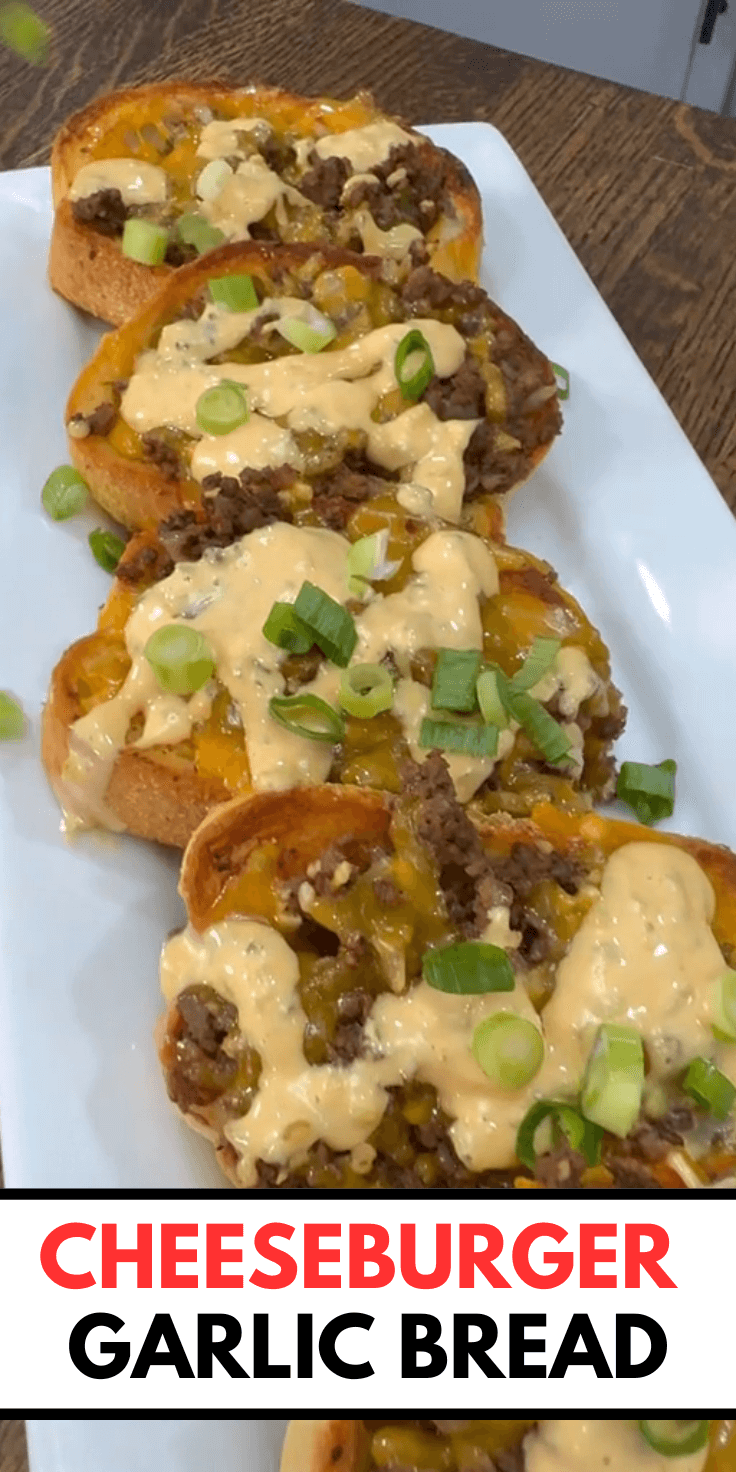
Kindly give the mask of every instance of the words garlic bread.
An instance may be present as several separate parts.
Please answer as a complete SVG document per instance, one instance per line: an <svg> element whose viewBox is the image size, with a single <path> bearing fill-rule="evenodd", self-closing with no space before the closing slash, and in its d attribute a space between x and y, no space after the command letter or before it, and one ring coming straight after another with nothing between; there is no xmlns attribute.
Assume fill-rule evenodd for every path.
<svg viewBox="0 0 736 1472"><path fill-rule="evenodd" d="M538 1421L488 1420L397 1420L389 1421L290 1421L281 1460L281 1472L365 1472L492 1472L674 1472L732 1472L736 1464L736 1442L731 1421L566 1419Z"/></svg>
<svg viewBox="0 0 736 1472"><path fill-rule="evenodd" d="M177 82L125 90L101 98L68 120L57 136L51 157L55 212L49 267L51 285L74 303L118 326L139 310L171 271L216 245L249 238L278 243L323 241L397 261L411 254L455 280L477 277L482 239L480 200L475 184L459 160L379 110L365 93L347 101L301 98L275 88L253 86L237 89Z"/></svg>
<svg viewBox="0 0 736 1472"><path fill-rule="evenodd" d="M736 1093L736 1013L729 961L736 938L736 855L704 843L541 803L527 821L500 814L474 822L457 801L444 759L436 753L405 771L402 797L325 786L235 800L206 819L186 849L180 882L190 926L164 946L160 976L168 1008L159 1047L170 1095L189 1121L212 1138L222 1167L238 1185L437 1187L506 1184L680 1186L720 1180L734 1169L732 1114Z"/></svg>
<svg viewBox="0 0 736 1472"><path fill-rule="evenodd" d="M183 847L209 808L233 795L331 781L400 791L404 761L443 748L459 800L523 813L544 796L575 807L614 793L612 745L626 718L601 638L546 564L519 550L449 526L434 531L385 497L359 505L349 502L345 533L315 524L320 504L293 510L271 490L246 502L220 489L207 503L206 514L178 513L155 534L141 534L129 543L97 632L74 645L56 666L44 718L43 760L70 822L128 828L141 836Z"/></svg>
<svg viewBox="0 0 736 1472"><path fill-rule="evenodd" d="M471 282L454 284L425 267L405 269L398 282L379 259L326 248L245 244L228 246L177 272L139 316L104 339L72 390L66 414L71 456L98 501L128 528L152 527L178 510L198 507L220 487L246 498L264 485L288 491L292 502L304 506L325 496L325 476L338 476L338 488L350 502L389 492L411 513L459 523L477 501L506 494L527 478L549 449L561 425L553 367L510 318Z"/></svg>

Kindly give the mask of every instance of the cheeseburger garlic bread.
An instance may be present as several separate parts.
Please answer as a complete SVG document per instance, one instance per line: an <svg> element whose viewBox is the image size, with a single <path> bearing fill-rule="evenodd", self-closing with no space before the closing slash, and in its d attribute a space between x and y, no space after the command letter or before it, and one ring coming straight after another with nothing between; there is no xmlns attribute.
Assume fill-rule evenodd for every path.
<svg viewBox="0 0 736 1472"><path fill-rule="evenodd" d="M470 282L453 283L426 266L387 267L379 258L308 245L268 246L245 243L227 246L174 273L140 314L103 340L71 392L66 416L71 458L97 500L127 528L153 527L180 510L201 510L218 489L249 498L255 489L271 488L294 513L314 510L328 524L341 523L343 500L354 504L387 495L412 515L468 525L476 508L506 495L526 479L551 447L561 424L553 366L480 287ZM324 507L337 494L336 508Z"/></svg>
<svg viewBox="0 0 736 1472"><path fill-rule="evenodd" d="M736 1442L731 1421L641 1420L555 1420L530 1421L454 1420L337 1421L291 1420L282 1453L281 1472L365 1472L476 1472L674 1472L731 1472L736 1464Z"/></svg>
<svg viewBox="0 0 736 1472"><path fill-rule="evenodd" d="M480 199L469 173L456 158L378 109L365 93L347 101L301 98L275 88L253 86L237 89L178 82L129 89L102 97L68 120L56 138L51 156L55 214L49 266L51 285L75 304L118 326L139 310L171 271L221 243L250 239L279 243L323 241L397 262L410 254L455 280L476 279L482 241Z"/></svg>
<svg viewBox="0 0 736 1472"><path fill-rule="evenodd" d="M336 1186L676 1186L711 1183L734 1172L733 1107L736 1096L736 994L729 964L736 938L736 855L704 843L541 803L529 819L472 816L458 804L445 761L439 754L405 769L401 797L328 785L238 799L214 812L199 828L185 852L180 884L190 924L164 946L161 975L167 1007L159 1045L169 1093L188 1121L211 1138L223 1168L237 1185Z"/></svg>
<svg viewBox="0 0 736 1472"><path fill-rule="evenodd" d="M443 749L458 800L522 813L545 796L569 807L612 796L615 781L612 745L626 718L601 638L546 564L501 542L410 516L383 494L363 504L341 498L337 476L334 492L292 512L272 489L254 488L250 498L221 489L208 499L199 515L179 511L155 533L138 534L126 549L96 633L77 642L56 665L44 718L42 756L70 825L100 824L183 847L209 809L235 795L330 781L400 791L406 762ZM343 505L348 518L343 531L332 529Z"/></svg>

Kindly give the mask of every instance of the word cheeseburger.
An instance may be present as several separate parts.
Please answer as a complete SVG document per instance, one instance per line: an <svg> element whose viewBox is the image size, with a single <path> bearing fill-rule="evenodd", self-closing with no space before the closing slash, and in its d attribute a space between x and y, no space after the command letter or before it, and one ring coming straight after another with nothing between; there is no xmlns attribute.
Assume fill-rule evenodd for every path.
<svg viewBox="0 0 736 1472"><path fill-rule="evenodd" d="M121 1233L116 1222L65 1221L46 1234L39 1253L43 1272L56 1287L73 1292L117 1289L129 1305L131 1290L182 1291L182 1313L155 1312L143 1330L127 1331L125 1319L107 1309L82 1315L69 1334L69 1357L79 1373L96 1380L125 1375L140 1381L165 1368L181 1379L208 1379L223 1372L232 1379L308 1379L328 1373L343 1380L370 1379L387 1343L384 1310L396 1316L389 1330L402 1380L434 1379L448 1372L461 1381L479 1370L487 1379L562 1379L575 1367L587 1366L598 1379L635 1379L652 1375L665 1361L668 1340L660 1323L648 1313L620 1312L606 1316L606 1334L595 1330L595 1304L610 1304L610 1290L677 1287L664 1265L670 1245L666 1228L652 1222L584 1222L570 1229L550 1220L533 1221L514 1234L487 1222L397 1223L391 1233L381 1222L265 1221L249 1236L245 1222L140 1222ZM575 1312L547 1327L546 1296L568 1287L601 1295L588 1302L593 1312ZM539 1312L513 1312L514 1289L539 1293ZM186 1309L188 1293L205 1291L208 1313L196 1313L196 1332ZM398 1313L409 1289L423 1294L416 1311ZM325 1320L324 1307L328 1290L342 1290L328 1302L341 1310ZM250 1312L254 1298L269 1308ZM261 1293L275 1294L271 1310Z"/></svg>

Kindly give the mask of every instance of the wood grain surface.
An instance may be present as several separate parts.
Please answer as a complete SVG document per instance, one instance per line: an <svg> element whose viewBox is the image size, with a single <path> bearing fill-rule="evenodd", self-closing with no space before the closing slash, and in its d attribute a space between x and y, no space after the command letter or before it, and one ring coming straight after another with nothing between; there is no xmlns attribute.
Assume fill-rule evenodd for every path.
<svg viewBox="0 0 736 1472"><path fill-rule="evenodd" d="M8 53L0 53L0 168L46 162L53 133L68 113L114 86L180 75L277 82L298 91L346 95L367 85L384 107L417 122L483 119L499 126L521 158L597 286L653 376L732 508L736 501L736 122L350 5L342 0L131 0L35 0L53 30L52 64L37 70Z"/></svg>
<svg viewBox="0 0 736 1472"><path fill-rule="evenodd" d="M367 86L385 108L417 123L482 119L499 126L519 155L608 304L640 355L733 509L736 502L736 122L365 10L337 0L120 0L34 0L53 32L52 63L40 70L0 51L0 168L45 164L55 130L70 112L113 87L176 76L271 81L298 91L343 96ZM22 1422L0 1422L0 1472L26 1472Z"/></svg>

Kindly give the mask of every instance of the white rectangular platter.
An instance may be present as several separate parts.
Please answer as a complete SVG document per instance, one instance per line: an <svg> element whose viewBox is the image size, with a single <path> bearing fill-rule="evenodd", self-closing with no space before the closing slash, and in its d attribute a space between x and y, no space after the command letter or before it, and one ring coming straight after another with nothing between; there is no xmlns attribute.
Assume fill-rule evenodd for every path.
<svg viewBox="0 0 736 1472"><path fill-rule="evenodd" d="M29 1420L27 1426L31 1472L121 1472L201 1472L202 1468L216 1468L218 1472L277 1472L286 1423L282 1420L139 1420L128 1418L124 1420Z"/></svg>
<svg viewBox="0 0 736 1472"><path fill-rule="evenodd" d="M0 1103L6 1184L27 1187L202 1187L223 1184L207 1145L185 1127L167 1102L151 1038L159 1008L157 961L161 943L183 917L176 891L177 858L125 837L91 834L66 842L38 757L39 716L51 668L68 643L91 629L110 582L88 552L87 533L104 519L95 509L59 526L40 509L40 489L51 468L67 459L62 422L65 396L95 342L99 329L51 293L44 276L51 216L47 170L0 175L0 294L3 328L0 338L0 614L2 630L0 685L20 698L32 724L28 741L0 749ZM612 651L614 674L631 710L620 756L649 762L675 756L679 766L674 827L736 845L736 806L731 757L736 714L736 524L669 410L596 291L511 148L494 128L474 123L428 128L429 136L464 159L482 191L486 236L482 282L552 359L568 367L572 386L564 433L543 467L510 505L509 539L549 559L602 632Z"/></svg>

